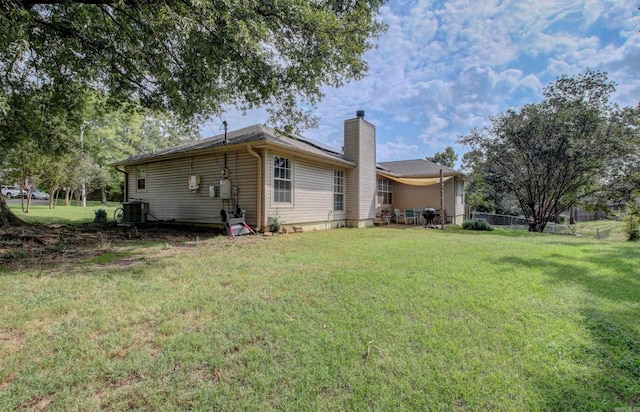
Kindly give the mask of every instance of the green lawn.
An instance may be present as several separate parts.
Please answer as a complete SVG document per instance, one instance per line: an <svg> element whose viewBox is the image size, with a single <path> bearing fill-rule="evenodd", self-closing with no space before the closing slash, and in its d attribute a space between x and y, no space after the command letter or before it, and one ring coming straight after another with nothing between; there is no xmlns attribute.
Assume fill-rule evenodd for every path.
<svg viewBox="0 0 640 412"><path fill-rule="evenodd" d="M64 200L58 198L56 207L52 209L43 201L31 205L28 213L23 212L20 200L14 200L9 203L10 209L21 219L27 222L34 223L50 224L54 223L63 224L76 224L92 222L95 217L95 211L99 209L104 209L107 213L108 220L112 222L115 209L121 206L121 203L109 202L106 206L96 201L88 201L86 207L78 206L75 201L69 206L64 206Z"/></svg>
<svg viewBox="0 0 640 412"><path fill-rule="evenodd" d="M479 233L455 230L373 228L337 230L268 237L247 236L234 240L222 237L178 244L105 244L99 254L80 265L60 265L0 272L0 410L27 409L76 410L320 410L514 410L637 410L640 400L640 244L499 230Z"/></svg>

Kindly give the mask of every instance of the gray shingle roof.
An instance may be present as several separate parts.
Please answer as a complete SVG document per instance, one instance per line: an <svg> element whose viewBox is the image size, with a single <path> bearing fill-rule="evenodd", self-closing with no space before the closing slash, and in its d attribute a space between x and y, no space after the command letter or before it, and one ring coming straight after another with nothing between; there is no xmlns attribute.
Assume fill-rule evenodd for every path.
<svg viewBox="0 0 640 412"><path fill-rule="evenodd" d="M422 159L414 159L410 160L385 162L380 162L377 164L378 168L395 174L399 177L437 177L440 173L440 169L442 169L444 176L462 175L461 173L451 168L447 167Z"/></svg>
<svg viewBox="0 0 640 412"><path fill-rule="evenodd" d="M227 146L239 145L257 141L272 142L283 147L305 152L330 159L346 160L343 154L338 152L308 141L303 138L291 137L280 132L270 127L262 125L255 125L227 133L227 141L225 145L225 136L222 134L150 153L130 157L121 161L113 163L113 165L120 165L141 163L163 158L179 156L183 154L189 154L204 150L209 150Z"/></svg>

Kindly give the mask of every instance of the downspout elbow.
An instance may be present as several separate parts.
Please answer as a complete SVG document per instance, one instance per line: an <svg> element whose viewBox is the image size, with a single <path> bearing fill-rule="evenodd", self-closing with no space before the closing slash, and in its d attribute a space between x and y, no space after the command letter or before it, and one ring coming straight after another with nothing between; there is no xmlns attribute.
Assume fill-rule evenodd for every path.
<svg viewBox="0 0 640 412"><path fill-rule="evenodd" d="M248 143L247 148L248 153L257 158L257 213L256 232L262 230L263 220L263 204L262 200L263 196L262 175L262 158L259 154L254 151L252 146Z"/></svg>

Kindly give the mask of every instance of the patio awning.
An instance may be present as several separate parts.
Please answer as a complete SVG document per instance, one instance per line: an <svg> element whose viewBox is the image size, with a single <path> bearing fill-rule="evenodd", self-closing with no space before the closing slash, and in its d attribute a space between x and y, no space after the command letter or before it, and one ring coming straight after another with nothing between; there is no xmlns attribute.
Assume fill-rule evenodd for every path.
<svg viewBox="0 0 640 412"><path fill-rule="evenodd" d="M440 177L418 178L404 178L396 177L392 175L379 171L378 170L378 174L384 177L397 182L412 186L428 186L438 184L440 183ZM454 176L447 176L443 178L443 181L446 181L452 178Z"/></svg>

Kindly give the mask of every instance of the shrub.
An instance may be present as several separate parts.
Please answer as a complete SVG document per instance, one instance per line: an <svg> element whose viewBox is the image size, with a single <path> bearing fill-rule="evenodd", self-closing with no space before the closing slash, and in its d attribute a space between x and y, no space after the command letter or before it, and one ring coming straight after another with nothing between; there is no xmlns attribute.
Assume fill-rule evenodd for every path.
<svg viewBox="0 0 640 412"><path fill-rule="evenodd" d="M471 230L486 231L493 231L494 227L489 224L486 220L465 220L462 225L463 229Z"/></svg>
<svg viewBox="0 0 640 412"><path fill-rule="evenodd" d="M640 207L637 205L632 205L627 216L625 216L623 230L626 235L628 240L633 241L640 240Z"/></svg>
<svg viewBox="0 0 640 412"><path fill-rule="evenodd" d="M268 218L268 222L271 226L271 231L277 233L281 230L284 224L284 222L281 217L278 210L276 210L275 215L271 217Z"/></svg>
<svg viewBox="0 0 640 412"><path fill-rule="evenodd" d="M97 223L102 223L107 222L107 213L105 209L98 209L94 211L95 215L94 222Z"/></svg>

